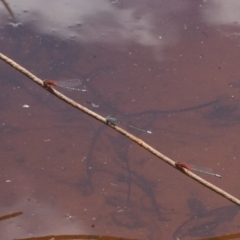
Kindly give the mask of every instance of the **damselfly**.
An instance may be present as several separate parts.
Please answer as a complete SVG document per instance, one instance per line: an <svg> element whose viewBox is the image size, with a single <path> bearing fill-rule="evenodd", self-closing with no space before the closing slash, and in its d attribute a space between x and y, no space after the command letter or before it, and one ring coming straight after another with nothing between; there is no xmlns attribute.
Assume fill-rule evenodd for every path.
<svg viewBox="0 0 240 240"><path fill-rule="evenodd" d="M207 174L220 178L221 178L221 175L220 174L216 174L211 172L211 168L205 168L199 167L189 164L188 164L181 162L176 162L175 164L176 168L181 169L186 169L192 171L196 171Z"/></svg>
<svg viewBox="0 0 240 240"><path fill-rule="evenodd" d="M152 134L152 131L148 130L146 130L136 127L120 121L113 117L109 116L107 116L106 119L106 123L109 124L116 126L116 125L121 124L128 127L141 131L145 132L149 134Z"/></svg>
<svg viewBox="0 0 240 240"><path fill-rule="evenodd" d="M82 84L82 81L79 79L68 79L70 80L58 81L48 80L44 80L44 85L47 87L60 87L65 88L69 90L74 90L83 92L87 92L87 89L82 88L84 89L74 88Z"/></svg>

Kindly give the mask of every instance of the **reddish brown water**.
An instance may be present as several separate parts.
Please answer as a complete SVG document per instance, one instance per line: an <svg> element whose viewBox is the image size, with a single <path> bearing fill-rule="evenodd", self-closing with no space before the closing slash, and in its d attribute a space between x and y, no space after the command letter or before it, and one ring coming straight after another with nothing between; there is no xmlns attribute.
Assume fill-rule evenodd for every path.
<svg viewBox="0 0 240 240"><path fill-rule="evenodd" d="M129 129L134 134L174 160L211 168L222 175L222 179L200 175L240 199L240 192L238 183L240 163L239 133L240 113L239 105L240 73L239 67L240 23L239 14L234 14L240 5L239 1L194 1L142 0L52 1L9 1L9 5L17 20L13 21L4 5L0 5L1 19L1 51L43 79L81 78L88 94L60 89L68 96L104 116L111 115L122 121L141 128L153 130L151 135ZM111 129L62 102L4 63L0 61L0 123L1 137L0 202L1 206L0 239L47 239L52 238L61 239L74 234L76 239L87 239L94 235L94 239L199 239L238 233L240 217L238 207L198 184Z"/></svg>

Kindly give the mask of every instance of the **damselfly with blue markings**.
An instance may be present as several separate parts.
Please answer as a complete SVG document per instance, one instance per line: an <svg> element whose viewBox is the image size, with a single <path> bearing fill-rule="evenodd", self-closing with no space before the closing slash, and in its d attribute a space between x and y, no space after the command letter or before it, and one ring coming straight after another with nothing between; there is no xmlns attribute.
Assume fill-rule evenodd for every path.
<svg viewBox="0 0 240 240"><path fill-rule="evenodd" d="M136 127L120 121L113 117L109 116L107 116L106 119L106 123L109 124L116 126L116 125L121 124L127 127L128 127L141 131L145 132L149 134L152 134L152 131L148 130L146 130Z"/></svg>

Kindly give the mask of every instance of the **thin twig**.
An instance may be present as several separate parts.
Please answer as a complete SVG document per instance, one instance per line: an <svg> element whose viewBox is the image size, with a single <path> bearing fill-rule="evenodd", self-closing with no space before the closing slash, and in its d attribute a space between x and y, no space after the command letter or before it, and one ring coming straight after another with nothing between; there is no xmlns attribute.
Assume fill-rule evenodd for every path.
<svg viewBox="0 0 240 240"><path fill-rule="evenodd" d="M131 134L127 131L115 125L108 123L107 119L83 106L62 94L53 88L46 86L42 80L34 75L26 69L21 66L1 53L0 54L0 59L1 59L19 71L23 74L31 79L36 83L43 87L57 97L62 100L85 113L107 125L130 139L135 142L142 147L167 163L173 167L201 184L217 193L227 199L236 204L240 206L240 200L236 198L228 193L212 184L190 171L184 168L179 168L174 161L161 153L140 139Z"/></svg>
<svg viewBox="0 0 240 240"><path fill-rule="evenodd" d="M0 221L15 217L23 214L23 212L16 212L14 213L2 216L0 216Z"/></svg>
<svg viewBox="0 0 240 240"><path fill-rule="evenodd" d="M13 12L8 4L5 0L1 0L3 4L11 16L13 20L14 19L15 19L14 13Z"/></svg>

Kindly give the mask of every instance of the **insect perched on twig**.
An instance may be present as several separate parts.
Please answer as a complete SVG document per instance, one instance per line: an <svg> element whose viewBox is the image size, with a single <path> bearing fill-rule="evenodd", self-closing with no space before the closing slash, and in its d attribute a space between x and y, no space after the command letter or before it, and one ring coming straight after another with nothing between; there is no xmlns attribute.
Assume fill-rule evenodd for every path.
<svg viewBox="0 0 240 240"><path fill-rule="evenodd" d="M128 127L141 131L145 132L149 134L152 134L152 131L148 130L146 130L130 125L122 122L113 117L109 116L107 116L106 119L106 123L111 125L115 126L119 124L121 124L127 127Z"/></svg>
<svg viewBox="0 0 240 240"><path fill-rule="evenodd" d="M176 168L181 169L179 170L186 169L192 171L196 171L207 174L220 178L221 178L221 175L219 174L212 173L210 168L205 168L199 167L189 164L188 164L181 162L176 162L175 164Z"/></svg>
<svg viewBox="0 0 240 240"><path fill-rule="evenodd" d="M83 82L79 79L68 79L70 80L58 81L48 80L44 80L44 83L45 87L60 87L65 88L69 90L81 91L82 92L87 92L87 89L82 88L84 89L74 88L77 86L81 85L82 83Z"/></svg>

